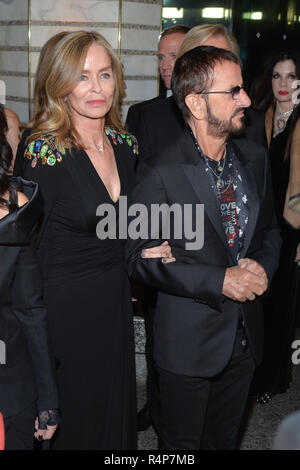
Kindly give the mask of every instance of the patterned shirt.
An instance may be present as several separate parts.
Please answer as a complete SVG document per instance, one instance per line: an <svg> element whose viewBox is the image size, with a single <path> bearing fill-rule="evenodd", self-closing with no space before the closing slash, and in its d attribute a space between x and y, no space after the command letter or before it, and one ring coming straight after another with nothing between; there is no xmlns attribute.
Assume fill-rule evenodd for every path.
<svg viewBox="0 0 300 470"><path fill-rule="evenodd" d="M227 240L229 249L230 249L234 260L238 261L241 250L243 246L246 227L248 222L248 214L249 210L247 194L246 195L242 178L235 164L237 158L229 141L226 145L226 151L222 159L218 162L206 156L200 147L195 137L191 131L194 142L199 152L205 163L207 176L210 178L212 190L214 191L220 208L220 213L224 230Z"/></svg>

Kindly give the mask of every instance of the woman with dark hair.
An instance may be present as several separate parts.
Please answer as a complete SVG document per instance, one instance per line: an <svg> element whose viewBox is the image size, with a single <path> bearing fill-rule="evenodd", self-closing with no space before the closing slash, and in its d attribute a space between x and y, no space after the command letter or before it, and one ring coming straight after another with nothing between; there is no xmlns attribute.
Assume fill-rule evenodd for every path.
<svg viewBox="0 0 300 470"><path fill-rule="evenodd" d="M7 123L4 109L0 104L0 258L1 262L0 279L0 410L4 416L5 438L5 449L10 450L33 450L35 418L38 414L35 436L40 439L50 439L56 429L58 420L58 409L57 391L54 376L54 368L49 347L47 328L46 313L41 297L42 291L41 278L37 262L30 248L32 233L41 211L41 202L36 183L9 176L12 158L12 151L6 139Z"/></svg>
<svg viewBox="0 0 300 470"><path fill-rule="evenodd" d="M47 52L48 61L40 61L38 73L39 100L35 101L35 113L32 121L26 149L19 147L22 157L28 160L23 173L29 178L39 183L44 201L44 213L37 246L43 274L45 300L49 315L50 328L57 368L61 413L61 425L53 444L53 449L118 450L136 448L136 406L133 322L130 287L124 264L124 239L119 239L119 201L131 193L135 181L134 168L138 150L136 139L124 130L120 115L120 102L124 94L122 67L111 45L97 32L77 31L63 34ZM115 224L111 233L95 229L105 221L105 213L96 210L100 204L115 214ZM168 256L171 248L165 245L151 252L154 257Z"/></svg>
<svg viewBox="0 0 300 470"><path fill-rule="evenodd" d="M265 120L272 174L275 206L283 242L281 252L280 265L271 285L265 301L265 346L263 363L257 371L254 383L254 390L257 394L257 400L261 403L266 403L271 400L272 395L285 392L289 387L291 381L292 363L292 344L294 337L297 318L300 307L300 168L300 119L299 92L296 80L300 80L300 55L295 51L276 53L268 62L262 79L253 99L254 105L265 113Z"/></svg>

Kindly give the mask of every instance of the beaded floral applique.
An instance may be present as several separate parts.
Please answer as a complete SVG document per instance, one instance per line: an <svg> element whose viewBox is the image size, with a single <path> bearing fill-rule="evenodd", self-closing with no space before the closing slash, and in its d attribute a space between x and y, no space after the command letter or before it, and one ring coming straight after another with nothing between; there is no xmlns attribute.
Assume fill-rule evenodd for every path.
<svg viewBox="0 0 300 470"><path fill-rule="evenodd" d="M37 164L39 159L43 165L53 166L58 162L62 162L62 157L65 153L65 149L61 152L58 151L55 146L55 137L50 137L44 136L38 140L30 142L27 148L25 153L25 157L31 160L31 166L34 168Z"/></svg>
<svg viewBox="0 0 300 470"><path fill-rule="evenodd" d="M105 127L105 133L112 138L114 145L122 144L125 142L133 149L133 153L137 155L138 153L138 143L136 138L134 135L127 133L120 133L114 129L113 129L109 127Z"/></svg>

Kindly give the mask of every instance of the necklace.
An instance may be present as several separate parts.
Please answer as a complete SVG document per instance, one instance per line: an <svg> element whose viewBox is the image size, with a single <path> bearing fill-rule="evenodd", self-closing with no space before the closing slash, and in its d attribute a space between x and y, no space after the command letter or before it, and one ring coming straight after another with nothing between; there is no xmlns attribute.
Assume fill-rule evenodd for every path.
<svg viewBox="0 0 300 470"><path fill-rule="evenodd" d="M284 116L286 117L291 115L294 109L294 105L289 111L283 112L281 112L278 107L277 105L276 107L276 111L280 116Z"/></svg>
<svg viewBox="0 0 300 470"><path fill-rule="evenodd" d="M277 106L276 108L276 112L280 117L276 119L275 128L276 135L280 133L285 129L288 119L294 110L294 106L291 110L285 112L281 112Z"/></svg>
<svg viewBox="0 0 300 470"><path fill-rule="evenodd" d="M97 150L101 153L103 153L104 149L104 145L105 135L104 138L103 143L99 145L93 144L89 144L88 147L95 148L95 146Z"/></svg>
<svg viewBox="0 0 300 470"><path fill-rule="evenodd" d="M224 184L223 180L221 178L223 174L225 166L226 156L226 148L225 146L224 154L223 156L218 163L216 169L214 170L210 165L209 160L210 159L206 158L206 162L208 167L215 176L217 179L216 185L219 191L221 189ZM221 166L221 160L223 164Z"/></svg>

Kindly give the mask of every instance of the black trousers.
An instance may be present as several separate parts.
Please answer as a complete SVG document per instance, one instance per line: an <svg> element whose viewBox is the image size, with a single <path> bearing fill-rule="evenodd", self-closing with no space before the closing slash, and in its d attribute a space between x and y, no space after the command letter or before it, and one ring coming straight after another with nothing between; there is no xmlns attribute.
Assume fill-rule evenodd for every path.
<svg viewBox="0 0 300 470"><path fill-rule="evenodd" d="M5 450L33 450L34 446L35 419L37 415L36 406L35 402L24 410L16 415L11 417L4 418L5 434Z"/></svg>
<svg viewBox="0 0 300 470"><path fill-rule="evenodd" d="M232 450L237 448L238 433L243 415L247 402L248 395L255 367L250 351L243 338L243 330L239 328L237 334L232 356L228 365L219 375L213 378L204 378L179 375L166 371L156 366L159 377L159 382L161 413L159 427L159 436L160 448L177 450L184 449L197 450L201 449L212 450Z"/></svg>
<svg viewBox="0 0 300 470"><path fill-rule="evenodd" d="M146 389L147 403L149 410L152 422L153 427L157 434L160 412L160 404L159 393L158 376L155 364L153 357L153 315L152 308L150 302L147 304L145 304L145 312L144 321L146 336L145 355L147 368Z"/></svg>

